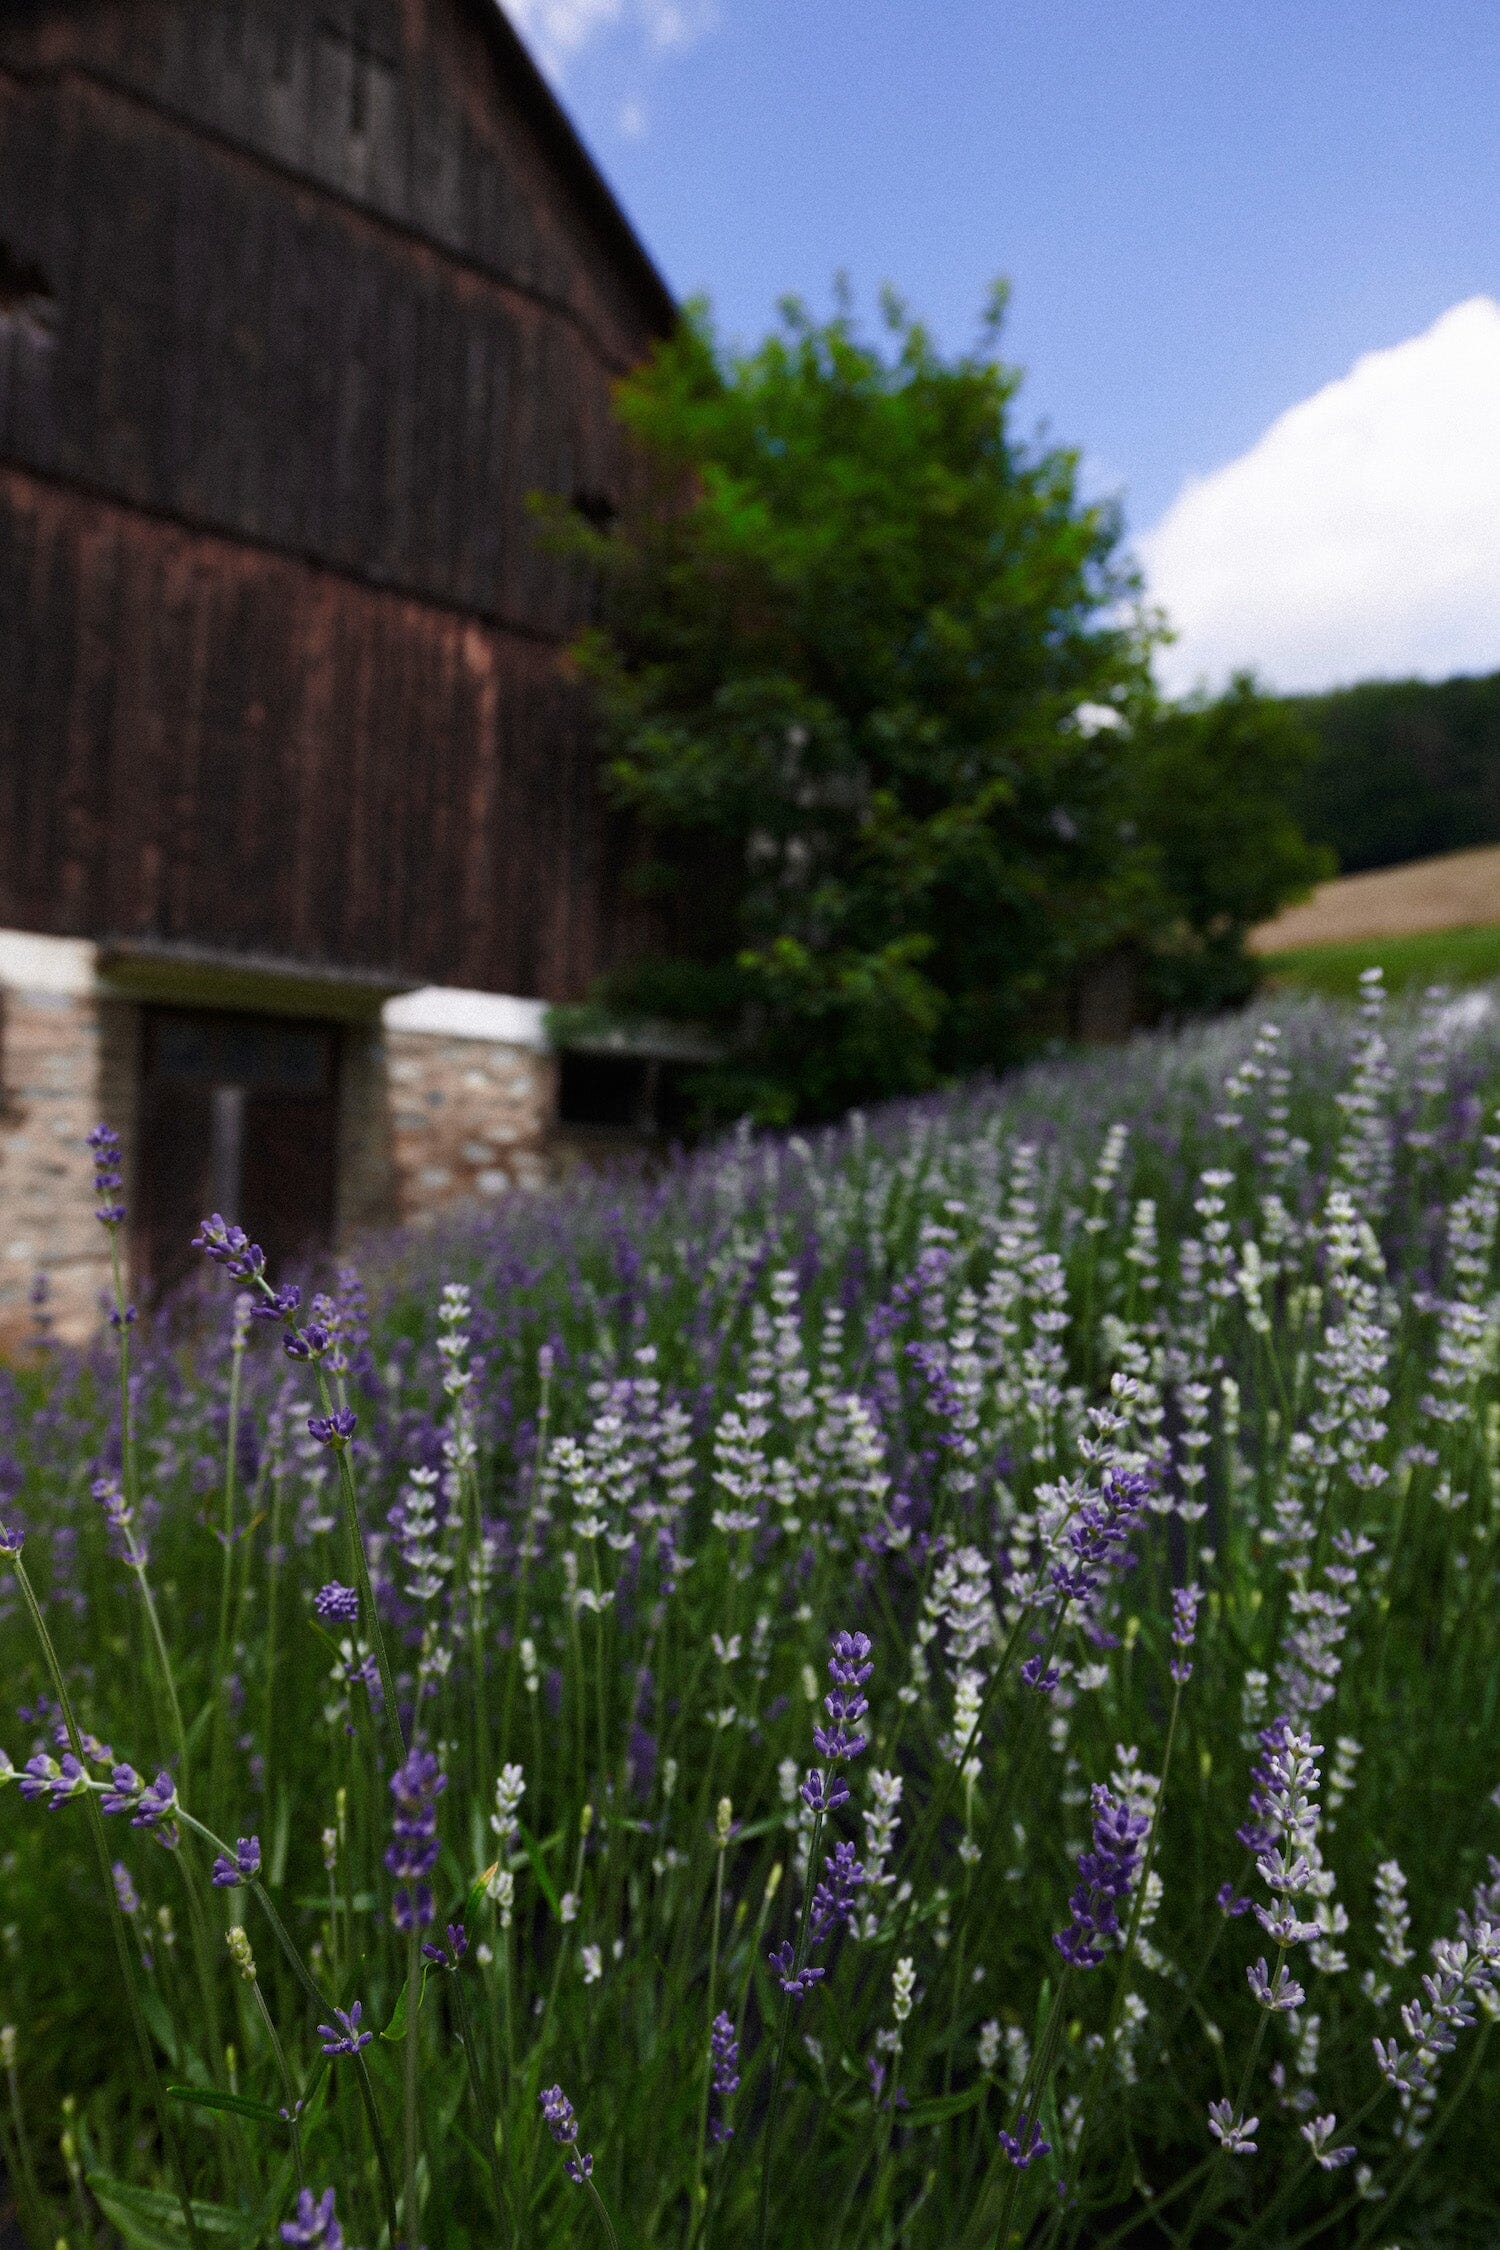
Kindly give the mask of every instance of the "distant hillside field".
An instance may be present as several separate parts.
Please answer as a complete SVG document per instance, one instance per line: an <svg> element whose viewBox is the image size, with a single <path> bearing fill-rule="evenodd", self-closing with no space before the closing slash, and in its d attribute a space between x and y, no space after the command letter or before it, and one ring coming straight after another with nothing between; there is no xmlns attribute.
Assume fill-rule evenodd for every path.
<svg viewBox="0 0 1500 2250"><path fill-rule="evenodd" d="M1432 683L1418 681L1372 682L1322 695L1286 699L1314 731L1322 750L1304 785L1299 808L1307 835L1332 849L1345 875L1500 842L1500 677L1499 673Z"/></svg>
<svg viewBox="0 0 1500 2250"><path fill-rule="evenodd" d="M1379 965L1391 990L1432 984L1471 985L1500 977L1500 844L1338 878L1250 934L1249 950L1264 961L1267 981L1335 993L1354 993L1362 970Z"/></svg>

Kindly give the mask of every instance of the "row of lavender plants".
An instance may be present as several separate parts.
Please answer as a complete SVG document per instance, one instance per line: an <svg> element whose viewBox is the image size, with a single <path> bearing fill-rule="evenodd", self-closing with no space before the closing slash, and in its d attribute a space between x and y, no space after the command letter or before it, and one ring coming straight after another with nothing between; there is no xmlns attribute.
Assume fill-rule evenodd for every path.
<svg viewBox="0 0 1500 2250"><path fill-rule="evenodd" d="M203 1292L149 1323L119 1293L93 1352L39 1351L0 1381L5 1755L0 1761L0 2059L9 2087L3 2154L33 2249L366 2245L880 2246L1458 2244L1500 2237L1500 2181L1490 2153L1500 1969L1500 1614L1495 1585L1500 1025L1482 997L1392 1015L1373 979L1357 1012L1295 1007L870 1118L813 1140L739 1137L654 1179L592 1183L394 1245L305 1295L220 1218L205 1221ZM96 1135L101 1225L124 1257L117 1143Z"/></svg>

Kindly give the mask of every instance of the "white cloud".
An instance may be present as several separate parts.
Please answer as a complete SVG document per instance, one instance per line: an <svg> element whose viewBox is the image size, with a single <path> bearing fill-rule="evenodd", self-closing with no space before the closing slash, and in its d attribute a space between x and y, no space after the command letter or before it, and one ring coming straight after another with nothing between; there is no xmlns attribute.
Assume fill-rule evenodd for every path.
<svg viewBox="0 0 1500 2250"><path fill-rule="evenodd" d="M573 58L602 35L623 30L634 33L637 42L649 50L666 51L689 46L711 28L716 16L715 0L504 0L506 12L543 67L555 78L561 79Z"/></svg>
<svg viewBox="0 0 1500 2250"><path fill-rule="evenodd" d="M1247 453L1206 477L1188 483L1159 524L1137 543L1152 598L1164 607L1180 638L1158 660L1163 683L1179 693L1201 679L1217 686L1235 667L1252 666L1275 688L1310 689L1376 676L1442 676L1500 668L1500 303L1478 296L1450 309L1423 335L1361 357L1347 374L1281 415Z"/></svg>

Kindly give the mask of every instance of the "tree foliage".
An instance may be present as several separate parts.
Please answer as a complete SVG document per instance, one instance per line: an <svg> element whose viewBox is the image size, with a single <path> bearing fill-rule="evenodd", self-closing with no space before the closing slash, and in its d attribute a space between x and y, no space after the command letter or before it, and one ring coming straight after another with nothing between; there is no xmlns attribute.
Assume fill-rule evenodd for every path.
<svg viewBox="0 0 1500 2250"><path fill-rule="evenodd" d="M1016 371L996 355L1004 298L997 291L974 351L946 360L898 303L886 300L884 348L860 336L846 306L822 325L789 301L777 332L746 356L724 350L700 307L619 390L619 409L642 463L639 489L608 529L574 518L565 535L602 573L602 616L577 653L601 695L610 784L644 839L637 879L655 903L658 948L608 990L613 1003L707 1023L723 1049L700 1089L711 1111L785 1122L1003 1062L1069 1023L1069 993L1092 961L1163 940L1188 962L1202 917L1237 930L1252 884L1215 875L1185 805L1158 841L1153 787L1208 723L1198 713L1160 732L1149 674L1154 634L1112 505L1082 499L1073 452L1015 434ZM1246 688L1227 729L1252 723ZM1232 753L1219 762L1227 784L1241 784Z"/></svg>
<svg viewBox="0 0 1500 2250"><path fill-rule="evenodd" d="M1249 675L1240 675L1220 698L1158 708L1141 724L1131 779L1137 802L1136 830L1151 860L1157 894L1143 981L1157 1007L1175 1013L1244 999L1253 987L1255 971L1244 950L1245 935L1287 901L1335 870L1328 850L1308 844L1294 807L1319 745L1295 708L1259 693Z"/></svg>

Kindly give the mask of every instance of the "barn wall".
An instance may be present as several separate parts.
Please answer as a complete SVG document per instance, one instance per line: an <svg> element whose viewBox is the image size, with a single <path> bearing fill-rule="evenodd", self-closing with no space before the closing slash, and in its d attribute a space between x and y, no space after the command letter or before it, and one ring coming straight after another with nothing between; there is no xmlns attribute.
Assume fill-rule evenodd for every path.
<svg viewBox="0 0 1500 2250"><path fill-rule="evenodd" d="M610 837L594 790L587 714L548 644L276 555L161 523L0 467L0 925L209 942L229 951L405 972L421 981L562 999L579 994L611 957L629 920L612 891Z"/></svg>
<svg viewBox="0 0 1500 2250"><path fill-rule="evenodd" d="M538 546L527 502L534 491L608 499L625 475L609 386L664 323L661 288L527 70L511 69L479 0L10 0L0 23L0 923L56 933L155 937L556 999L577 996L640 937L598 791L585 710L561 653L588 604L581 578Z"/></svg>
<svg viewBox="0 0 1500 2250"><path fill-rule="evenodd" d="M0 239L48 284L52 310L0 332L0 453L31 470L203 528L219 530L558 641L577 623L583 591L576 572L542 552L527 504L531 492L609 494L622 474L608 391L616 367L574 317L219 143L191 138L178 123L88 78L37 86L0 79Z"/></svg>

